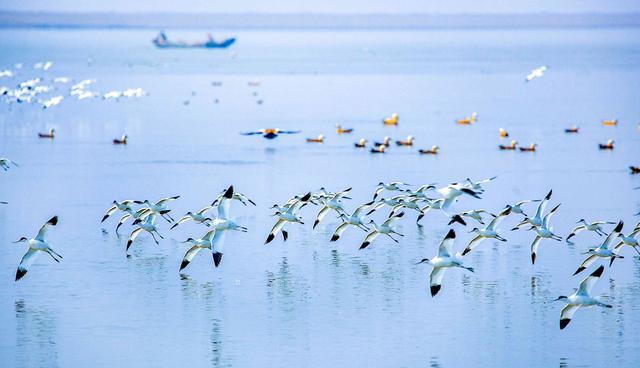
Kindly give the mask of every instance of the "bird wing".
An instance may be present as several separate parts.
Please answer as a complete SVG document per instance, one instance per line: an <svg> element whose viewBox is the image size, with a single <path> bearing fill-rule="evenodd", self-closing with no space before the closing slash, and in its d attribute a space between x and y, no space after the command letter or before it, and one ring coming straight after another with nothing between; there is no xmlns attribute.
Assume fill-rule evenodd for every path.
<svg viewBox="0 0 640 368"><path fill-rule="evenodd" d="M212 209L212 206L207 206L203 208L197 212L196 213L196 214L201 215L202 215L209 210Z"/></svg>
<svg viewBox="0 0 640 368"><path fill-rule="evenodd" d="M37 240L44 242L45 240L46 235L50 227L56 225L58 221L58 217L54 216L45 223L40 229L38 233L35 238Z"/></svg>
<svg viewBox="0 0 640 368"><path fill-rule="evenodd" d="M329 211L331 209L327 206L324 206L319 212L317 215L315 222L315 223L319 223L325 216Z"/></svg>
<svg viewBox="0 0 640 368"><path fill-rule="evenodd" d="M439 245L438 252L438 257L440 258L444 258L451 257L452 253L453 246L455 241L455 231L451 228L445 237L441 242Z"/></svg>
<svg viewBox="0 0 640 368"><path fill-rule="evenodd" d="M230 186L225 192L219 202L218 207L218 218L224 219L228 219L229 213L230 204L233 197L233 186Z"/></svg>
<svg viewBox="0 0 640 368"><path fill-rule="evenodd" d="M580 265L574 275L580 272L595 262L598 257L597 255L593 254L589 256L580 264Z"/></svg>
<svg viewBox="0 0 640 368"><path fill-rule="evenodd" d="M373 201L361 205L354 210L353 216L357 217L361 216L359 215L370 206L373 204Z"/></svg>
<svg viewBox="0 0 640 368"><path fill-rule="evenodd" d="M515 206L521 206L522 204L529 203L539 202L542 201L537 199L535 200L524 200L516 203Z"/></svg>
<svg viewBox="0 0 640 368"><path fill-rule="evenodd" d="M364 241L365 243L369 243L373 241L380 233L376 230L374 230L365 237Z"/></svg>
<svg viewBox="0 0 640 368"><path fill-rule="evenodd" d="M190 220L192 218L188 215L186 215L181 218L173 225L172 225L170 229L172 229L176 227L180 224L181 224Z"/></svg>
<svg viewBox="0 0 640 368"><path fill-rule="evenodd" d="M582 231L586 229L586 226L584 225L581 225L577 226L572 230L570 236L571 234L575 235Z"/></svg>
<svg viewBox="0 0 640 368"><path fill-rule="evenodd" d="M623 221L619 221L615 228L609 234L605 240L600 247L603 248L608 248L610 243L619 236L623 226Z"/></svg>
<svg viewBox="0 0 640 368"><path fill-rule="evenodd" d="M289 130L290 131L281 130L277 129L277 133L280 134L297 134L301 132L301 130L293 130L295 131Z"/></svg>
<svg viewBox="0 0 640 368"><path fill-rule="evenodd" d="M430 273L430 285L432 289L435 287L441 286L442 282L446 269L447 268L438 267L434 267Z"/></svg>
<svg viewBox="0 0 640 368"><path fill-rule="evenodd" d="M38 251L30 248L23 256L18 267L18 268L22 273L26 273L26 272L35 259Z"/></svg>
<svg viewBox="0 0 640 368"><path fill-rule="evenodd" d="M202 240L209 241L209 242L211 241L213 236L216 231L215 229L208 231L202 238Z"/></svg>
<svg viewBox="0 0 640 368"><path fill-rule="evenodd" d="M404 212L400 212L392 217L388 218L383 224L382 226L390 226L394 224L396 222L402 217L403 217L405 213Z"/></svg>
<svg viewBox="0 0 640 368"><path fill-rule="evenodd" d="M578 289L578 293L586 295L590 293L591 290L604 271L604 266L601 265L593 272L588 276L583 279L580 284Z"/></svg>
<svg viewBox="0 0 640 368"><path fill-rule="evenodd" d="M242 132L239 134L244 135L254 135L263 134L263 131L253 131L251 132Z"/></svg>
<svg viewBox="0 0 640 368"><path fill-rule="evenodd" d="M341 236L342 234L347 228L349 224L348 222L343 222L342 224L338 226L334 232L333 236L335 237L337 234L337 236Z"/></svg>
<svg viewBox="0 0 640 368"><path fill-rule="evenodd" d="M546 228L550 228L548 226L549 222L553 215L556 211L560 205L559 203L558 205L553 208L548 214L543 217L542 226Z"/></svg>
<svg viewBox="0 0 640 368"><path fill-rule="evenodd" d="M195 245L194 245L186 252L184 256L182 261L181 268L182 269L188 265L199 251L203 248L202 247Z"/></svg>
<svg viewBox="0 0 640 368"><path fill-rule="evenodd" d="M275 236L283 227L284 226L286 221L283 219L279 219L275 224L270 232L272 234Z"/></svg>
<svg viewBox="0 0 640 368"><path fill-rule="evenodd" d="M511 213L511 207L508 207L503 210L494 218L492 220L487 227L487 229L495 229L495 228L505 217Z"/></svg>
<svg viewBox="0 0 640 368"><path fill-rule="evenodd" d="M175 196L171 197L163 198L156 202L156 206L163 205L171 201L178 199L181 196Z"/></svg>
<svg viewBox="0 0 640 368"><path fill-rule="evenodd" d="M226 231L216 231L214 236L212 240L211 239L213 253L223 253L223 243L225 232Z"/></svg>
<svg viewBox="0 0 640 368"><path fill-rule="evenodd" d="M552 190L550 190L543 200L542 200L538 206L535 217L541 217L542 213L543 213L550 198L552 194Z"/></svg>
<svg viewBox="0 0 640 368"><path fill-rule="evenodd" d="M484 239L481 235L477 235L476 237L472 239L464 250L462 254L465 255L465 254L470 252L471 251Z"/></svg>
<svg viewBox="0 0 640 368"><path fill-rule="evenodd" d="M115 206L110 207L105 214L102 219L101 222L103 222L115 212L116 212L117 208L117 206L113 205Z"/></svg>
<svg viewBox="0 0 640 368"><path fill-rule="evenodd" d="M140 227L138 227L132 231L127 242L127 244L126 249L128 250L132 243L143 229Z"/></svg>
<svg viewBox="0 0 640 368"><path fill-rule="evenodd" d="M560 317L561 329L565 327L570 321L572 318L574 314L580 307L579 305L573 305L567 304L561 311ZM562 321L564 320L565 322Z"/></svg>
<svg viewBox="0 0 640 368"><path fill-rule="evenodd" d="M531 245L531 251L532 263L535 263L535 260L537 256L537 250L541 239L542 238L538 235L537 234L532 244Z"/></svg>

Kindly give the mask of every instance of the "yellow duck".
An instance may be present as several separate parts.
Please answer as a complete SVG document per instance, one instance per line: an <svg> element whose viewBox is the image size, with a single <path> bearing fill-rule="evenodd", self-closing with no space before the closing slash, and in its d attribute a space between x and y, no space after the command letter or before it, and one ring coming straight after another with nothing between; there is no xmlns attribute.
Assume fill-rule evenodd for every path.
<svg viewBox="0 0 640 368"><path fill-rule="evenodd" d="M354 143L355 147L358 148L364 148L366 144L367 140L363 138L361 138L358 142Z"/></svg>
<svg viewBox="0 0 640 368"><path fill-rule="evenodd" d="M609 126L616 126L618 124L618 120L616 119L611 119L609 120L604 120L602 121L602 125Z"/></svg>
<svg viewBox="0 0 640 368"><path fill-rule="evenodd" d="M386 125L398 125L398 115L397 113L393 113L391 117L388 117L383 119L383 123Z"/></svg>
<svg viewBox="0 0 640 368"><path fill-rule="evenodd" d="M473 112L471 116L460 119L457 120L456 123L462 125L469 125L476 122L477 120L477 113L475 112Z"/></svg>
<svg viewBox="0 0 640 368"><path fill-rule="evenodd" d="M502 128L499 129L499 134L501 138L504 138L509 136L508 132Z"/></svg>
<svg viewBox="0 0 640 368"><path fill-rule="evenodd" d="M344 129L340 124L336 124L336 130L337 134L345 134L353 132L353 129L349 128L350 129Z"/></svg>

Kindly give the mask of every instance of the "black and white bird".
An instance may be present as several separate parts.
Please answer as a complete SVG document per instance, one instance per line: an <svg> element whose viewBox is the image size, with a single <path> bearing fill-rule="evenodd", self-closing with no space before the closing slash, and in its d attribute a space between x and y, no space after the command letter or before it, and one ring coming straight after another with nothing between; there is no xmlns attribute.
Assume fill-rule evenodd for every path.
<svg viewBox="0 0 640 368"><path fill-rule="evenodd" d="M552 190L550 190L544 198L540 202L536 211L536 214L531 218L526 216L521 222L511 229L512 231L520 229L524 225L528 224L532 226L541 226L546 206L550 199L552 195Z"/></svg>
<svg viewBox="0 0 640 368"><path fill-rule="evenodd" d="M301 132L302 131L291 131L283 130L276 128L266 128L268 129L263 129L256 131L239 133L242 135L261 135L266 139L273 139L277 138L280 134L297 134Z"/></svg>
<svg viewBox="0 0 640 368"><path fill-rule="evenodd" d="M350 215L343 213L339 215L343 222L342 224L337 227L332 236L330 240L332 242L337 241L347 228L349 225L357 227L365 231L371 230L365 226L364 219L366 215L362 213L368 208L375 202L371 201L360 206L355 209L354 212Z"/></svg>
<svg viewBox="0 0 640 368"><path fill-rule="evenodd" d="M598 247L590 249L585 253L590 255L582 262L574 274L575 275L581 272L595 262L599 258L610 259L610 265L612 264L615 258L625 258L617 254L613 248L610 248L610 246L614 240L618 237L622 230L623 226L623 221L619 221L614 229Z"/></svg>
<svg viewBox="0 0 640 368"><path fill-rule="evenodd" d="M155 221L157 215L155 212L150 214L142 221L138 222L138 226L132 231L128 239L126 246L127 252L133 242L143 230L150 234L154 238L155 243L159 245L159 241L155 237L154 233L158 235L162 240L164 237L158 233L158 230Z"/></svg>
<svg viewBox="0 0 640 368"><path fill-rule="evenodd" d="M192 244L192 247L186 252L181 263L179 271L181 271L186 267L187 267L192 260L199 251L203 249L207 249L212 250L212 243L213 239L217 233L215 229L214 229L207 232L202 238L198 239L194 239L190 237L182 243L187 243ZM214 266L216 261L214 256ZM218 241L219 239L215 240Z"/></svg>
<svg viewBox="0 0 640 368"><path fill-rule="evenodd" d="M60 262L63 257L54 250L46 239L46 236L50 227L58 225L58 216L54 216L42 226L37 234L32 240L25 237L22 237L14 243L26 242L29 246L29 248L22 258L16 272L15 282L24 277L37 256L38 252L44 252L50 255L56 262Z"/></svg>
<svg viewBox="0 0 640 368"><path fill-rule="evenodd" d="M553 215L556 211L560 204L558 204L555 208L551 210L548 214L544 216L542 224L538 227L532 226L532 229L536 232L536 236L531 246L531 256L532 264L536 264L535 263L537 256L537 252L541 239L550 239L560 241L563 239L561 237L553 233L553 229L549 223Z"/></svg>
<svg viewBox="0 0 640 368"><path fill-rule="evenodd" d="M469 271L474 272L473 268L465 266L460 258L460 253L453 254L453 247L456 235L454 230L451 228L439 245L437 256L431 259L423 258L418 264L426 263L434 267L430 273L430 289L432 297L436 295L440 291L444 274L447 268L451 268L456 267L465 269Z"/></svg>
<svg viewBox="0 0 640 368"><path fill-rule="evenodd" d="M107 211L103 217L101 221L101 223L108 219L109 217L119 210L120 211L128 213L132 213L133 211L132 207L131 207L134 203L136 201L132 200L124 200L120 202L116 200L115 200L111 203L113 204Z"/></svg>
<svg viewBox="0 0 640 368"><path fill-rule="evenodd" d="M638 223L634 229L629 235L625 235L620 232L619 237L621 240L614 248L615 253L618 254L624 246L628 246L633 248L633 249L640 254L639 247L640 249L640 245L637 238L640 233L640 223Z"/></svg>
<svg viewBox="0 0 640 368"><path fill-rule="evenodd" d="M528 217L528 216L521 207L525 204L541 202L543 200L537 199L534 200L526 200L520 201L512 205L512 213L516 214L520 214L524 216L524 217Z"/></svg>
<svg viewBox="0 0 640 368"><path fill-rule="evenodd" d="M143 204L147 206L152 212L159 215L169 222L173 222L175 220L168 214L172 210L167 207L168 203L172 201L177 200L181 196L175 196L171 197L163 198L156 202L154 204L148 200L142 202L138 201L134 202L138 204ZM133 224L136 224L135 220Z"/></svg>
<svg viewBox="0 0 640 368"><path fill-rule="evenodd" d="M496 239L502 242L506 242L507 240L499 235L496 228L504 218L510 214L512 206L508 205L483 229L474 228L469 232L477 234L469 243L462 253L462 257L471 251L484 239L491 238Z"/></svg>
<svg viewBox="0 0 640 368"><path fill-rule="evenodd" d="M275 214L278 218L278 219L272 228L265 242L267 244L273 241L278 232L282 231L284 240L287 241L288 233L283 228L287 222L304 224L301 218L298 214L299 210L311 200L311 191L302 197L297 196L287 202L284 207L279 207Z"/></svg>
<svg viewBox="0 0 640 368"><path fill-rule="evenodd" d="M188 212L181 218L171 226L170 230L174 229L174 228L183 223L191 220L197 223L202 223L207 226L211 226L210 224L212 220L211 218L206 216L206 212L212 209L212 206L207 206L194 213L190 211Z"/></svg>
<svg viewBox="0 0 640 368"><path fill-rule="evenodd" d="M374 193L373 199L375 200L384 190L393 191L402 191L402 186L407 186L408 184L400 182L388 182L390 183L379 182Z"/></svg>
<svg viewBox="0 0 640 368"><path fill-rule="evenodd" d="M392 216L380 225L376 224L374 220L372 220L368 223L373 226L374 230L369 233L365 238L359 249L361 250L367 248L370 244L378 235L382 234L386 235L390 238L397 243L399 242L391 235L393 234L401 236L405 236L396 231L393 225L397 222L397 220L404 216L404 212L401 212Z"/></svg>
<svg viewBox="0 0 640 368"><path fill-rule="evenodd" d="M602 229L601 225L610 224L616 224L616 222L596 221L589 223L585 219L581 219L576 223L580 224L573 229L566 239L567 242L571 243L570 239L578 234L584 230L592 231L601 236L606 235L606 232Z"/></svg>
<svg viewBox="0 0 640 368"><path fill-rule="evenodd" d="M575 312L581 307L585 307L598 306L608 308L612 308L612 306L603 302L597 297L591 296L591 290L604 271L604 266L601 266L580 282L578 289L569 296L559 296L556 300L566 301L567 305L561 310L560 319L560 329L564 329L571 321Z"/></svg>
<svg viewBox="0 0 640 368"><path fill-rule="evenodd" d="M349 192L350 192L352 188L348 188L344 190L336 193L328 200L321 199L323 206L317 215L313 225L314 229L322 220L330 210L337 211L338 215L345 212L341 199Z"/></svg>

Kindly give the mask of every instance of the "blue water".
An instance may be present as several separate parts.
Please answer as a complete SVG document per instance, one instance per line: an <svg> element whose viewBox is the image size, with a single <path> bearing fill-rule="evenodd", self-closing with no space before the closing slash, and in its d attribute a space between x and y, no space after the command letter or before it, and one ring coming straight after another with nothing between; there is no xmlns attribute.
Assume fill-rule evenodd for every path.
<svg viewBox="0 0 640 368"><path fill-rule="evenodd" d="M219 31L215 37L237 36L238 42L227 50L156 50L150 45L154 32L139 30L56 30L1 29L0 34L0 70L25 63L15 80L0 79L0 87L33 76L95 78L94 91L141 87L150 94L140 99L115 101L66 99L48 111L34 105L0 105L0 156L13 159L21 166L0 174L0 209L0 340L1 366L211 366L215 367L286 366L491 366L636 367L640 361L640 262L628 248L594 288L594 294L607 296L614 309L580 309L566 330L557 329L561 304L544 302L570 292L582 278L571 276L587 249L599 243L596 234L579 233L574 246L543 240L535 267L530 264L531 233L508 231L518 218L508 218L501 226L507 245L486 241L464 259L476 272L448 270L440 293L433 299L428 292L428 266L413 263L433 255L448 228L445 216L429 212L418 229L411 211L398 228L405 236L398 245L380 236L367 250L357 250L365 233L350 228L336 244L328 241L338 222L330 213L315 231L310 228L318 208L304 208L305 226L289 226L290 241L262 245L274 221L268 207L308 190L354 188L347 209L369 200L378 181L400 180L416 185L498 175L481 199L463 198L455 209L485 208L494 211L518 200L541 197L553 187L552 204L563 203L553 221L555 231L565 237L578 219L624 221L626 231L638 222L640 176L629 175L627 166L640 164L640 103L640 29L461 30L389 32ZM250 232L227 234L222 266L214 270L209 253L200 253L182 275L177 271L187 246L178 242L207 231L192 222L171 230L160 221L161 246L142 234L125 257L127 224L117 238L114 220L98 223L113 199L152 199L181 194L172 205L174 217L209 204L230 183L257 202L257 207L232 206L233 217ZM22 281L14 283L15 269L26 248L9 243L23 236L34 236L40 225L54 213L61 223L50 232L50 241L65 258L59 265L42 255ZM410 134L417 138L415 148L391 148L386 155L371 155L352 146L361 137L402 139ZM237 133L269 127L304 131L300 134L266 140ZM496 146L514 138L524 145L538 142L538 153L500 152ZM525 84L523 78L531 69L544 64L550 66L544 78ZM480 120L472 126L457 126L453 121L477 111ZM205 32L173 31L169 37L200 40ZM379 120L396 111L400 117L399 127L384 127ZM439 145L442 153L434 157L417 155L417 149ZM31 64L49 59L55 64L48 72L33 71ZM37 139L37 133L52 127L58 132L54 141ZM460 251L472 237L459 227L456 248ZM597 144L611 138L617 142L613 152L598 151ZM128 146L114 146L110 140L126 132L129 136ZM303 138L326 134L324 145L307 144ZM352 135L335 135L334 124L356 129ZM564 135L564 127L580 125L580 135ZM618 127L601 126L601 119L619 118ZM500 126L512 135L507 140L497 137ZM380 222L387 214L380 212L372 217Z"/></svg>

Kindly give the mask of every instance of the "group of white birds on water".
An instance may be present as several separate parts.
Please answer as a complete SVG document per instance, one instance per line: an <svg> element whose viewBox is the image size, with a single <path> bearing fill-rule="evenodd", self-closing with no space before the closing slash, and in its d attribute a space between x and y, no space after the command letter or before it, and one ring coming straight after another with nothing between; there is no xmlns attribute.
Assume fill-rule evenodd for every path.
<svg viewBox="0 0 640 368"><path fill-rule="evenodd" d="M36 104L41 105L43 109L48 109L58 105L64 100L65 95L80 100L100 98L106 100L112 99L117 100L124 98L138 98L148 95L142 88L128 88L121 90L113 90L103 93L89 89L97 81L93 79L84 79L77 82L68 77L50 77L47 72L54 64L50 61L35 63L32 69L39 72L40 76L33 76L33 73L22 73L25 69L23 63L13 65L15 70L7 69L0 71L0 83L11 82L12 86L0 85L0 95L6 104ZM19 78L21 74L30 74L28 78Z"/></svg>
<svg viewBox="0 0 640 368"><path fill-rule="evenodd" d="M468 179L438 188L433 184L423 185L414 190L408 184L399 182L379 183L376 187L372 200L358 206L351 212L347 211L344 201L350 199L351 188L336 192L329 192L324 188L293 196L282 205L273 204L275 223L267 235L265 245L273 242L280 233L286 242L291 226L305 224L301 215L302 209L310 205L319 209L313 224L314 229L331 212L342 221L334 230L329 242L337 242L348 228L355 228L364 232L360 250L368 249L376 238L382 235L397 243L403 236L396 227L397 222L408 217L406 213L415 213L417 226L428 212L440 212L448 218L450 228L432 258L424 258L416 264L430 264L430 290L433 297L441 290L445 271L449 268L461 268L470 272L475 270L464 263L464 256L478 247L485 238L507 243L497 226L509 216L520 216L518 222L511 230L533 231L534 237L530 247L532 265L537 261L540 242L544 239L561 241L562 237L554 233L551 223L552 216L558 211L560 203L547 212L546 208L552 197L551 189L543 198L526 200L507 205L496 214L484 209L478 209L452 213L452 205L464 196L480 199L485 190L483 186L497 177L479 181ZM183 270L201 250L211 251L215 268L220 265L223 253L224 238L227 231L247 232L248 228L235 223L230 214L231 203L237 201L247 206L257 204L231 186L219 193L211 204L195 212L190 211L176 221L171 215L170 204L180 196L163 198L155 202L134 200L114 201L101 220L103 223L116 213L123 213L116 225L116 233L128 220L132 220L133 229L127 239L126 253L140 235L146 232L158 245L164 237L160 234L158 219L162 218L171 225L170 231L187 221L205 225L207 232L199 238L189 237L182 242L191 245L183 257L179 270ZM567 242L585 230L605 238L599 245L586 251L587 257L578 267L574 275L582 272L599 260L609 260L609 268L615 259L624 257L621 253L625 247L632 248L639 253L640 222L628 235L622 234L623 222L587 221L581 218L577 225L566 238ZM595 306L612 307L591 294L591 289L604 270L604 266L600 265L581 281L578 288L569 296L561 296L556 299L567 302L560 315L560 329L566 328L577 308ZM41 227L34 239L23 237L16 242L26 242L29 246L16 271L16 282L24 277L39 252L47 253L58 263L63 257L54 250L46 238L49 229L58 224L58 217L54 216ZM467 226L467 220L478 224L469 232L476 234L460 253L454 250L456 235L453 225ZM389 212L382 223L366 218L374 212L389 208ZM535 213L528 215L524 208L537 205ZM12 162L1 158L0 166L4 168ZM604 226L615 225L608 233ZM216 210L215 216L208 214Z"/></svg>

